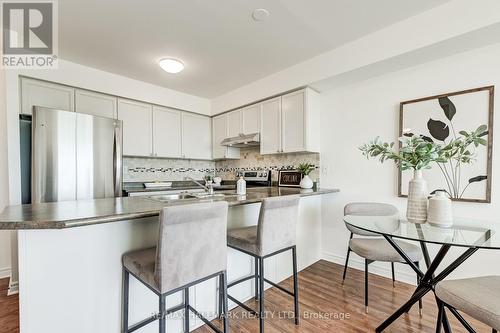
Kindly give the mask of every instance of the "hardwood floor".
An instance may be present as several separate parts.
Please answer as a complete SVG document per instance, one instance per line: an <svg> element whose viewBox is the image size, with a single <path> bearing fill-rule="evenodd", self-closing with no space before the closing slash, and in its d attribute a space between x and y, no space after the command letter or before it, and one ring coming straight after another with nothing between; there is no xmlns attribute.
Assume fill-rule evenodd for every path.
<svg viewBox="0 0 500 333"><path fill-rule="evenodd" d="M370 314L364 314L364 281L363 272L351 268L348 272L345 285L341 286L342 266L324 261L320 261L299 273L299 288L301 321L299 326L295 326L292 319L287 317L289 313L293 315L293 303L292 298L273 288L266 291L266 299L265 306L268 316L265 326L265 333L304 332L322 333L327 332L374 332L375 327L391 314L396 308L409 298L415 287L401 283L396 283L396 287L392 288L392 280L370 274ZM417 306L413 308L408 315L404 315L384 332L435 332L435 318L438 312L432 295L427 295L424 301L424 315L420 319ZM19 332L18 313L18 299L17 295L7 297L6 292L8 280L3 278L0 282L0 333L12 333ZM230 327L231 333L245 333L258 332L258 319L248 318L242 308L237 308L231 312ZM476 321L466 317L479 333L490 333L491 329ZM454 333L465 331L455 319L450 315ZM201 327L194 332L198 333L213 332L206 327ZM288 279L281 284L288 288L292 288L292 280ZM256 306L253 300L246 303L251 306Z"/></svg>
<svg viewBox="0 0 500 333"><path fill-rule="evenodd" d="M18 312L19 304L17 295L7 296L7 292L8 288L9 280L8 278L4 279L0 279L0 333L19 333L19 321Z"/></svg>

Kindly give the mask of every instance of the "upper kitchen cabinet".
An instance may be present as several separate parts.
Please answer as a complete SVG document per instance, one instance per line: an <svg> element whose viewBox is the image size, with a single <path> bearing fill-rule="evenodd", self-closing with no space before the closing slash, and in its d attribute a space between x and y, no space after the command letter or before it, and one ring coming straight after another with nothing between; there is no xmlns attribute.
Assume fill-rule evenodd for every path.
<svg viewBox="0 0 500 333"><path fill-rule="evenodd" d="M261 154L285 153L296 152L319 152L320 138L320 115L319 94L309 88L305 88L262 103L261 120Z"/></svg>
<svg viewBox="0 0 500 333"><path fill-rule="evenodd" d="M211 124L211 119L206 116L198 115L186 112L183 112L182 117L182 158L199 159L203 159L205 160L212 159L212 147Z"/></svg>
<svg viewBox="0 0 500 333"><path fill-rule="evenodd" d="M223 146L220 143L228 137L227 130L227 113L219 116L212 118L212 140L213 150L212 155L213 159L236 159L240 158L240 149L231 147Z"/></svg>
<svg viewBox="0 0 500 333"><path fill-rule="evenodd" d="M244 107L241 112L242 114L242 133L247 134L260 133L260 127L261 107L261 103Z"/></svg>
<svg viewBox="0 0 500 333"><path fill-rule="evenodd" d="M281 152L281 97L278 97L262 102L261 113L260 149L260 154L275 154Z"/></svg>
<svg viewBox="0 0 500 333"><path fill-rule="evenodd" d="M70 87L26 78L21 78L21 112L24 114L32 114L33 106L39 106L57 109L61 110L74 111L74 95L75 89Z"/></svg>
<svg viewBox="0 0 500 333"><path fill-rule="evenodd" d="M123 155L130 156L153 156L152 145L152 105L124 99L118 99L118 110L117 114L119 119L123 121Z"/></svg>
<svg viewBox="0 0 500 333"><path fill-rule="evenodd" d="M239 136L242 132L243 134L242 127L242 110L238 110L227 113L227 137L234 137Z"/></svg>
<svg viewBox="0 0 500 333"><path fill-rule="evenodd" d="M153 106L153 119L152 117L153 125L153 151L155 157L163 157L178 158L182 157L182 137L181 133L182 127L182 115L181 111L171 109L163 107Z"/></svg>
<svg viewBox="0 0 500 333"><path fill-rule="evenodd" d="M76 112L88 114L98 116L116 119L117 115L117 98L113 96L108 95L84 90L77 89L75 93L75 102Z"/></svg>

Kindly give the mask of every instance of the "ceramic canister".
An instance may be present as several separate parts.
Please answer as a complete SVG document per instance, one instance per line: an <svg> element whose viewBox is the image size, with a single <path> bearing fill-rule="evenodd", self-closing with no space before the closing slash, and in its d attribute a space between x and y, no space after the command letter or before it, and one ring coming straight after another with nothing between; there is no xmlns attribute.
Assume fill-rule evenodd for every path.
<svg viewBox="0 0 500 333"><path fill-rule="evenodd" d="M429 200L428 207L428 215L427 219L429 223L439 226L448 227L453 225L452 203L445 191L437 191L435 195Z"/></svg>

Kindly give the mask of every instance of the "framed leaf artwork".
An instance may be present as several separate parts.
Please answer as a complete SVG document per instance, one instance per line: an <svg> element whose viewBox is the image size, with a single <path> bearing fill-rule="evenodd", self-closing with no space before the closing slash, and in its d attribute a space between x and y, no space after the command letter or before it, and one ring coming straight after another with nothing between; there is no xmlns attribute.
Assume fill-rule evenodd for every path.
<svg viewBox="0 0 500 333"><path fill-rule="evenodd" d="M445 190L453 200L460 201L491 203L493 134L494 94L494 85L479 88L455 92L406 101L400 103L399 136L407 136L420 135L424 140L434 142L448 148L450 160L445 163L434 163L430 169L424 169L423 174L428 184L428 188L431 193L436 190ZM408 190L408 184L412 177L411 172L398 170L398 196L407 196ZM473 143L467 141L472 133L476 133L476 139Z"/></svg>

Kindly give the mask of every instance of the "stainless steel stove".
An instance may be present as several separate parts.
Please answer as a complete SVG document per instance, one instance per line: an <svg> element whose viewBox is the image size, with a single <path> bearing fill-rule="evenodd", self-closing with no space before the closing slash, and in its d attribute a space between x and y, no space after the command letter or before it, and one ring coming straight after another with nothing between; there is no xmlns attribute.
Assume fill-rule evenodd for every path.
<svg viewBox="0 0 500 333"><path fill-rule="evenodd" d="M244 180L245 178L247 188L258 187L267 187L271 186L271 171L269 170L257 170L255 171L244 171L243 174Z"/></svg>

